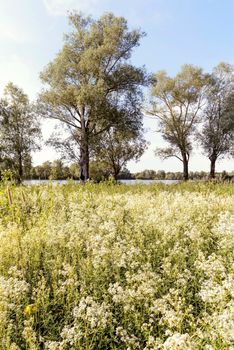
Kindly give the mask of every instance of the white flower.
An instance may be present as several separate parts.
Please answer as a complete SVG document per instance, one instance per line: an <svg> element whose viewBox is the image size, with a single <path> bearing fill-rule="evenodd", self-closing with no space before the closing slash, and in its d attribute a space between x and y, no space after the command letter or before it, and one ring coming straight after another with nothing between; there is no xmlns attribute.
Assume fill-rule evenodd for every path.
<svg viewBox="0 0 234 350"><path fill-rule="evenodd" d="M188 334L184 334L176 333L171 336L167 338L168 339L164 342L163 349L166 350L194 350L194 345L189 335Z"/></svg>

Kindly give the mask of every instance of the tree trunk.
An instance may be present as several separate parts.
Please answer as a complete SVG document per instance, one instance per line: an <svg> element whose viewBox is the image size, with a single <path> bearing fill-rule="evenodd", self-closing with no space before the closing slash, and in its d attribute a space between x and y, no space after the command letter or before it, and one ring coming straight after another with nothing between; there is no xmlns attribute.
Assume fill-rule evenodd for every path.
<svg viewBox="0 0 234 350"><path fill-rule="evenodd" d="M112 160L113 175L116 183L117 183L119 173L120 173L121 168L115 163L113 159Z"/></svg>
<svg viewBox="0 0 234 350"><path fill-rule="evenodd" d="M118 179L118 176L119 172L115 170L114 173L114 177L116 183Z"/></svg>
<svg viewBox="0 0 234 350"><path fill-rule="evenodd" d="M80 148L80 180L84 182L88 180L89 178L89 153L88 146L87 144Z"/></svg>
<svg viewBox="0 0 234 350"><path fill-rule="evenodd" d="M210 173L209 175L210 179L214 179L215 177L215 166L217 158L215 157L211 157L210 160L211 161L210 166Z"/></svg>
<svg viewBox="0 0 234 350"><path fill-rule="evenodd" d="M81 134L80 153L80 179L82 182L86 182L89 178L89 144L88 131L85 122L85 110L83 106L82 110L81 123Z"/></svg>
<svg viewBox="0 0 234 350"><path fill-rule="evenodd" d="M18 155L18 177L17 181L20 185L21 181L22 183L23 171L22 156L20 152Z"/></svg>
<svg viewBox="0 0 234 350"><path fill-rule="evenodd" d="M183 157L183 177L184 181L187 181L189 179L188 166L188 158L186 154L184 154Z"/></svg>

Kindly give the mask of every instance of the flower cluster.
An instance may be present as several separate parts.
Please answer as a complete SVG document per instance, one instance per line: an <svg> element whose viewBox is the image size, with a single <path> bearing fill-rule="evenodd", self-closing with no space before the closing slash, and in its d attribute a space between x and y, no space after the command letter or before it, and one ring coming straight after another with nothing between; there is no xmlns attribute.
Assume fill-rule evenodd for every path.
<svg viewBox="0 0 234 350"><path fill-rule="evenodd" d="M0 220L0 349L14 350L33 349L62 350L78 349L163 350L214 350L233 349L234 337L234 261L233 257L234 243L234 192L231 185L214 184L210 186L190 184L167 187L154 186L94 185L79 186L72 183L61 187L46 186L12 189L13 201L7 208L4 189L0 190L0 196L5 208Z"/></svg>

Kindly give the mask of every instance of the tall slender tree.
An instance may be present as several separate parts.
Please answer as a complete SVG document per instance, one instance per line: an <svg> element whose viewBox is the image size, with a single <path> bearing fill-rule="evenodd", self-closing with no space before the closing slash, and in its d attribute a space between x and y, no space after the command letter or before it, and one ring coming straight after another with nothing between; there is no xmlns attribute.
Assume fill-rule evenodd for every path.
<svg viewBox="0 0 234 350"><path fill-rule="evenodd" d="M154 76L154 82L151 89L151 95L152 97L150 114L157 117L159 124L159 129L165 141L169 144L168 148L156 150L156 154L163 158L175 157L183 163L183 168L184 180L188 180L188 165L190 156L192 149L192 140L191 138L195 131L195 127L200 120L201 110L204 105L206 89L207 89L208 76L203 73L202 69L189 65L184 65L179 73L173 78L169 77L164 70L159 72Z"/></svg>
<svg viewBox="0 0 234 350"><path fill-rule="evenodd" d="M0 102L0 146L3 160L7 160L8 164L14 171L18 182L21 182L24 174L24 169L29 158L31 152L40 148L39 143L41 135L40 126L36 115L32 107L26 94L19 88L12 83L9 83L4 90L4 95Z"/></svg>
<svg viewBox="0 0 234 350"><path fill-rule="evenodd" d="M231 143L234 139L234 68L229 64L225 63L221 63L216 67L215 67L212 73L210 83L210 88L207 92L207 96L206 107L203 114L203 124L202 131L197 135L205 155L210 159L210 178L215 178L215 167L217 159L228 154L231 154Z"/></svg>
<svg viewBox="0 0 234 350"><path fill-rule="evenodd" d="M76 140L79 145L79 151L81 174L81 178L85 180L89 177L89 159L91 145L95 142L95 138L115 125L124 124L136 129L142 125L142 97L141 86L148 84L148 78L144 68L137 68L129 63L133 49L137 47L144 33L139 30L129 30L126 20L121 17L117 17L112 14L106 14L97 20L73 12L68 18L73 30L65 36L64 46L55 59L45 69L41 74L41 79L48 87L41 94L39 102L40 113L46 117L56 119L66 124L71 135L76 135Z"/></svg>

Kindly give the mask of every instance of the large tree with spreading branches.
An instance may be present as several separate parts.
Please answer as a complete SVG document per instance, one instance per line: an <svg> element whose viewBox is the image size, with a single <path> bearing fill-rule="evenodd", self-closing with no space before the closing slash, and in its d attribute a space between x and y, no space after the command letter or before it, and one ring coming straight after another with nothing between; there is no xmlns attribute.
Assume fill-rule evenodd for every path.
<svg viewBox="0 0 234 350"><path fill-rule="evenodd" d="M79 147L79 161L81 172L81 179L85 180L89 178L89 159L92 146L101 135L112 127L120 125L135 130L142 127L142 101L143 97L141 87L147 84L149 80L144 68L137 68L131 64L129 60L133 51L139 44L144 34L141 30L129 30L126 20L122 17L117 17L110 13L104 15L97 20L73 12L68 18L73 30L65 35L64 46L52 62L48 64L41 74L41 79L47 85L39 98L39 110L41 115L58 120L66 125L71 137L75 136L75 141Z"/></svg>

